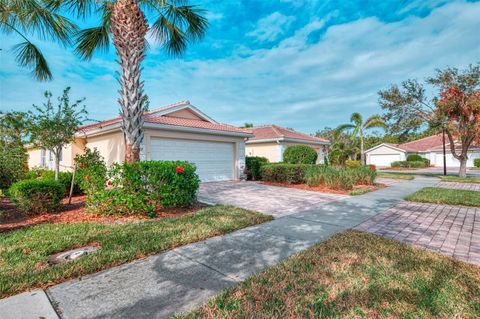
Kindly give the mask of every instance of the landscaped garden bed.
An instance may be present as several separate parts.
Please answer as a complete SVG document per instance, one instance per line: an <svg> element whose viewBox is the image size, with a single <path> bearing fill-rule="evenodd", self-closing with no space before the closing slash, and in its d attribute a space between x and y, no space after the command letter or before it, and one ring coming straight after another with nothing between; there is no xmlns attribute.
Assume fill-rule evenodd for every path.
<svg viewBox="0 0 480 319"><path fill-rule="evenodd" d="M225 291L205 305L184 316L177 315L176 318L429 318L477 318L480 307L480 274L478 266L468 264L431 252L374 235L356 231L347 231L294 256L275 266L250 278L232 289Z"/></svg>

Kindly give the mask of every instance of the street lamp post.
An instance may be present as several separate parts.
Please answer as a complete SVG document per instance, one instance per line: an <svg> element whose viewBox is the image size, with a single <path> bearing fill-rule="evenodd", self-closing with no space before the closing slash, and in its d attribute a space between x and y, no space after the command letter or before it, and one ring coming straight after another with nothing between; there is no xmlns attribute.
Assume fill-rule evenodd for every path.
<svg viewBox="0 0 480 319"><path fill-rule="evenodd" d="M445 127L443 123L442 128L442 133L443 151L443 169L445 177L447 175L446 160L446 153L445 136Z"/></svg>

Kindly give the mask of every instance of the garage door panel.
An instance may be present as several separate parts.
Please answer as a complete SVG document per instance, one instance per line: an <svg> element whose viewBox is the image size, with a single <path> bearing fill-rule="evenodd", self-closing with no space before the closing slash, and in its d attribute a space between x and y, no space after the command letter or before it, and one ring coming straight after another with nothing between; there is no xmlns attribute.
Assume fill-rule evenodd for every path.
<svg viewBox="0 0 480 319"><path fill-rule="evenodd" d="M232 143L186 140L175 139L151 138L151 160L184 160L195 164L197 168L197 173L202 181L211 181L232 180L234 177L234 144Z"/></svg>
<svg viewBox="0 0 480 319"><path fill-rule="evenodd" d="M369 156L369 164L373 164L377 166L386 166L384 167L390 166L392 162L401 160L401 156L398 154L373 154Z"/></svg>

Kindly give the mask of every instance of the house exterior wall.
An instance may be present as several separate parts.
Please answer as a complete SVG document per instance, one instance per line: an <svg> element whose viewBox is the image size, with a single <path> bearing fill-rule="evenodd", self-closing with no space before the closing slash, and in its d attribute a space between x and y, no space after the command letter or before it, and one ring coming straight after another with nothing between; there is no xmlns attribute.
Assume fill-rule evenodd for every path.
<svg viewBox="0 0 480 319"><path fill-rule="evenodd" d="M268 159L272 163L278 162L282 161L283 151L283 147L279 144L275 142L269 142L267 143L249 143L245 145L246 152L246 156L253 156L264 157Z"/></svg>
<svg viewBox="0 0 480 319"><path fill-rule="evenodd" d="M125 147L123 133L120 131L116 131L104 134L96 136L87 137L85 147L92 149L92 151L95 147L104 158L106 165L109 166L116 162L124 162Z"/></svg>
<svg viewBox="0 0 480 319"><path fill-rule="evenodd" d="M67 145L62 149L62 158L60 162L60 171L70 171L73 169L74 159L77 154L83 153L85 147L85 143L84 139L80 139L76 138L74 142ZM41 158L42 149L29 148L27 149L28 157L28 165L29 169L38 168L42 167ZM46 162L44 168L50 169L54 169L54 154L49 155L49 151L46 151Z"/></svg>

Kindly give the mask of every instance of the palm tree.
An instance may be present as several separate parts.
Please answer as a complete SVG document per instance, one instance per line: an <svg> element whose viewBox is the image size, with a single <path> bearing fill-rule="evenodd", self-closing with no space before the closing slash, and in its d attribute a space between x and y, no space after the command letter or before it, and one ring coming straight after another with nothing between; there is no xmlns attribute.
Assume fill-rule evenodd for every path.
<svg viewBox="0 0 480 319"><path fill-rule="evenodd" d="M93 0L67 0L66 4L71 3L79 16L86 16L93 10L101 14L100 25L80 31L77 40L76 52L84 59L90 59L95 50L108 50L112 36L121 69L119 76L120 87L119 94L120 114L122 118L122 130L124 134L126 148L125 153L125 161L130 162L138 161L140 157L140 144L143 139L144 105L145 98L141 76L141 64L144 58L147 44L145 37L149 29L153 37L160 42L166 53L175 56L181 55L186 49L188 44L202 38L206 32L207 20L203 15L205 11L195 6L187 4L189 0L111 0L100 3ZM156 15L155 21L149 25L144 14Z"/></svg>
<svg viewBox="0 0 480 319"><path fill-rule="evenodd" d="M351 136L352 139L359 137L360 141L361 165L366 165L365 159L364 148L364 132L366 129L377 128L382 128L386 129L387 125L381 116L377 115L371 115L364 123L362 117L360 113L354 112L351 116L350 122L353 124L344 124L337 127L335 131L342 132L346 130L353 129Z"/></svg>
<svg viewBox="0 0 480 319"><path fill-rule="evenodd" d="M16 61L21 66L32 70L33 77L41 81L52 80L52 74L46 59L41 50L30 39L33 35L43 39L52 40L67 46L77 30L76 25L66 18L58 13L60 9L50 5L53 1L43 0L0 0L0 31L6 34L16 34L22 39L20 43L16 44L13 48L16 55Z"/></svg>

